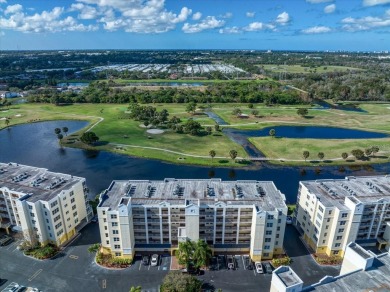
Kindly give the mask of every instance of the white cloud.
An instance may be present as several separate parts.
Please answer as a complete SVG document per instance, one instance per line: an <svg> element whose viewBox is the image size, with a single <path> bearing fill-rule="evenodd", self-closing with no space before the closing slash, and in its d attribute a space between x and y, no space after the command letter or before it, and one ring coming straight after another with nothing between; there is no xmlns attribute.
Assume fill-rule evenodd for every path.
<svg viewBox="0 0 390 292"><path fill-rule="evenodd" d="M192 19L194 20L198 20L202 17L202 13L201 12L197 12L193 14Z"/></svg>
<svg viewBox="0 0 390 292"><path fill-rule="evenodd" d="M72 4L70 10L71 11L78 11L79 13L78 18L81 19L96 19L101 13L94 7L87 5L85 5L81 3L76 3L78 4Z"/></svg>
<svg viewBox="0 0 390 292"><path fill-rule="evenodd" d="M332 29L328 27L324 26L315 26L303 30L301 31L305 34L314 34L327 33L332 31Z"/></svg>
<svg viewBox="0 0 390 292"><path fill-rule="evenodd" d="M177 23L186 21L192 13L192 10L186 7L182 8L179 14L169 11L165 7L165 0L149 0L147 1L141 0L78 0L77 1L90 6L97 7L98 11L102 11L103 16L98 20L103 24L103 28L110 31L114 31L119 29L123 29L127 32L140 33L163 33L174 29ZM200 16L198 13L195 18Z"/></svg>
<svg viewBox="0 0 390 292"><path fill-rule="evenodd" d="M7 3L7 1L5 0L0 0L0 3Z"/></svg>
<svg viewBox="0 0 390 292"><path fill-rule="evenodd" d="M363 6L374 6L378 5L389 4L390 2L390 0L363 0Z"/></svg>
<svg viewBox="0 0 390 292"><path fill-rule="evenodd" d="M283 25L286 25L290 20L289 14L286 12L282 12L284 13L279 14L276 19L276 23Z"/></svg>
<svg viewBox="0 0 390 292"><path fill-rule="evenodd" d="M227 12L219 17L224 18L231 18L233 15L233 13L229 12Z"/></svg>
<svg viewBox="0 0 390 292"><path fill-rule="evenodd" d="M4 29L10 29L26 33L33 32L39 33L42 32L49 32L72 31L89 31L96 30L98 26L89 25L85 25L77 22L73 17L69 16L61 19L61 16L63 16L64 8L62 7L56 7L49 11L43 11L40 13L36 13L32 15L27 15L22 11L18 11L10 15L9 18L0 17L0 26Z"/></svg>
<svg viewBox="0 0 390 292"><path fill-rule="evenodd" d="M329 2L333 2L333 0L306 0L306 2L314 4L323 3Z"/></svg>
<svg viewBox="0 0 390 292"><path fill-rule="evenodd" d="M246 12L246 17L251 18L253 18L255 16L255 12Z"/></svg>
<svg viewBox="0 0 390 292"><path fill-rule="evenodd" d="M381 17L375 17L369 16L360 18L356 18L348 17L343 19L342 22L344 24L342 28L347 31L353 32L360 31L370 30L378 28L386 27L390 27L390 9L385 12L385 14Z"/></svg>
<svg viewBox="0 0 390 292"><path fill-rule="evenodd" d="M234 26L232 27L228 27L220 29L219 32L221 34L235 34L242 33L242 32L241 28L237 27L238 26Z"/></svg>
<svg viewBox="0 0 390 292"><path fill-rule="evenodd" d="M11 5L7 6L4 12L4 14L12 14L22 11L23 9L22 5L18 4L14 4L16 5Z"/></svg>
<svg viewBox="0 0 390 292"><path fill-rule="evenodd" d="M324 12L328 14L335 12L336 8L336 5L335 4L331 4L329 5L324 8Z"/></svg>
<svg viewBox="0 0 390 292"><path fill-rule="evenodd" d="M248 25L248 26L243 29L246 31L259 31L264 29L265 27L265 25L261 22L253 22Z"/></svg>
<svg viewBox="0 0 390 292"><path fill-rule="evenodd" d="M208 16L200 22L195 24L193 24L185 23L182 28L183 32L186 33L197 33L206 30L212 29L219 28L225 25L225 21L216 19L214 16Z"/></svg>

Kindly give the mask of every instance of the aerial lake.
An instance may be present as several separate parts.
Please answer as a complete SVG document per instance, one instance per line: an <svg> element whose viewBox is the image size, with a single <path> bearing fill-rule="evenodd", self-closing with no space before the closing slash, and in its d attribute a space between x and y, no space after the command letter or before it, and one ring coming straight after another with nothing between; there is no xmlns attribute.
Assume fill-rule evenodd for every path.
<svg viewBox="0 0 390 292"><path fill-rule="evenodd" d="M342 172L338 167L321 167L321 171L318 175L314 167L304 167L306 174L302 174L302 167L275 166L264 163L259 163L247 169L239 168L235 169L229 168L215 168L181 165L177 165L149 159L136 158L103 151L92 151L70 148L61 148L54 132L55 128L69 127L69 133L85 128L88 122L80 121L50 121L16 126L0 131L0 162L12 162L46 168L52 171L67 173L77 176L85 177L90 190L90 198L109 186L110 182L115 179L163 179L167 177L176 178L199 178L206 179L212 177L228 180L257 180L274 181L276 185L286 196L288 202L295 203L299 180L343 178L347 175L364 175L385 174L389 172L390 163L370 166L361 166L345 167ZM279 136L279 130L275 130Z"/></svg>

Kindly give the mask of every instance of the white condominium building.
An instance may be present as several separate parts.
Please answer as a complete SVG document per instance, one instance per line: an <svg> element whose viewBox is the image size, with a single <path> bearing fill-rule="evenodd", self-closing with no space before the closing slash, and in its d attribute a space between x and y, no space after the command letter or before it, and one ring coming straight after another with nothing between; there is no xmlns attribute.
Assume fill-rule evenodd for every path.
<svg viewBox="0 0 390 292"><path fill-rule="evenodd" d="M301 181L299 185L296 213L296 224L304 239L317 253L324 253L328 255L338 255L343 256L347 244L355 241L363 245L376 245L380 249L388 249L390 230L390 176L369 176L365 177L346 177L345 179L329 180Z"/></svg>
<svg viewBox="0 0 390 292"><path fill-rule="evenodd" d="M59 246L67 242L77 234L78 229L93 217L93 213L92 209L87 202L85 179L65 174L51 172L45 169L11 163L5 164L0 162L0 219L2 226L6 227L11 226L23 232L26 240L43 244L51 243Z"/></svg>
<svg viewBox="0 0 390 292"><path fill-rule="evenodd" d="M202 239L206 241L214 252L236 252L249 253L253 260L270 259L275 254L283 253L283 242L287 211L285 197L275 186L273 182L251 181L222 181L218 179L167 179L160 181L139 180L121 181L113 181L107 190L101 195L99 204L97 208L102 246L114 256L119 257L132 258L136 251L158 251L173 252L178 246L178 242L188 240L196 241Z"/></svg>

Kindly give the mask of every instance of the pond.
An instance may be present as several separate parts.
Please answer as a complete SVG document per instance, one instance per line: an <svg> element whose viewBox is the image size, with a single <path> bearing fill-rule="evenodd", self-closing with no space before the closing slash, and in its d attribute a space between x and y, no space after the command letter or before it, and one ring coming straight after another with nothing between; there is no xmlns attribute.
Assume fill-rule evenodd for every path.
<svg viewBox="0 0 390 292"><path fill-rule="evenodd" d="M191 83L173 82L134 82L132 83L126 83L127 86L162 86L181 87L196 87L203 86L204 84L199 82Z"/></svg>
<svg viewBox="0 0 390 292"><path fill-rule="evenodd" d="M206 179L212 177L228 180L257 180L274 181L276 186L285 194L288 202L295 204L298 187L298 181L331 178L343 178L347 175L353 175L384 174L389 172L390 163L379 165L347 168L341 172L338 167L321 167L321 172L317 173L313 167L305 167L305 174L302 173L302 168L296 167L274 166L268 164L260 163L249 169L214 168L171 164L155 160L130 157L102 151L91 151L69 148L61 148L54 133L55 128L69 127L69 134L86 126L88 122L78 121L50 121L16 126L0 131L0 162L12 162L46 168L52 171L66 173L86 178L90 191L90 198L109 186L112 180L117 179L163 179L167 177L182 178L191 178Z"/></svg>
<svg viewBox="0 0 390 292"><path fill-rule="evenodd" d="M74 87L86 87L90 84L87 82L65 82L61 83L58 83L57 86L60 87L65 87L69 86Z"/></svg>

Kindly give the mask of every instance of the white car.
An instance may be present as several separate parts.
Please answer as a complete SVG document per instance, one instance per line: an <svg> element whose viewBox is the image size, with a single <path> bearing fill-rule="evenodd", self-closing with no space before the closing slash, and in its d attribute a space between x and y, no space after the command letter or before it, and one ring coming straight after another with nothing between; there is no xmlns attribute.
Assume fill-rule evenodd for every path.
<svg viewBox="0 0 390 292"><path fill-rule="evenodd" d="M262 262L255 262L255 266L256 270L257 273L262 274L264 273L262 264L260 263Z"/></svg>
<svg viewBox="0 0 390 292"><path fill-rule="evenodd" d="M158 265L159 255L155 254L153 254L151 258L151 266L156 266Z"/></svg>
<svg viewBox="0 0 390 292"><path fill-rule="evenodd" d="M287 216L286 220L286 224L292 224L292 217L291 216Z"/></svg>

